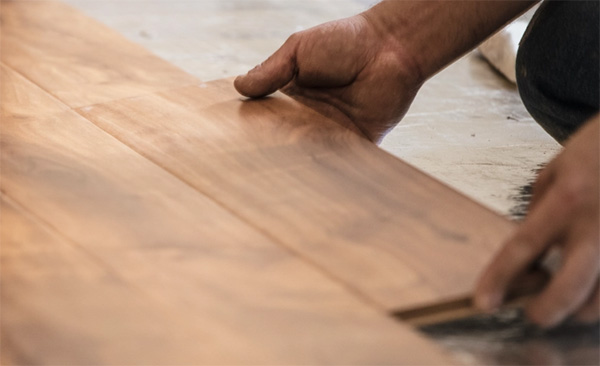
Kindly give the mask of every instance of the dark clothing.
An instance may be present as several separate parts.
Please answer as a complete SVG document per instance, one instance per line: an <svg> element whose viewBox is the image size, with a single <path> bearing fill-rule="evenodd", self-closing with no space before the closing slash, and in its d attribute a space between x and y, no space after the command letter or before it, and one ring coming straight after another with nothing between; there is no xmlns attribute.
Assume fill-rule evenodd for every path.
<svg viewBox="0 0 600 366"><path fill-rule="evenodd" d="M599 23L600 15L599 0L593 1L547 1L542 3L530 23L521 42L517 57L516 68L517 82L520 94L526 107L535 120L551 135L561 143L577 130L585 121L598 112L600 100L600 75L599 64L600 30Z"/></svg>

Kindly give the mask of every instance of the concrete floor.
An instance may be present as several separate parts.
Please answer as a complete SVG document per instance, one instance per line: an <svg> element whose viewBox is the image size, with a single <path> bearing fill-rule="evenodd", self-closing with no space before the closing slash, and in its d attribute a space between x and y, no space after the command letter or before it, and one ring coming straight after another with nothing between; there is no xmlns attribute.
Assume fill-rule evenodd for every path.
<svg viewBox="0 0 600 366"><path fill-rule="evenodd" d="M397 128L386 137L381 147L503 215L510 216L521 199L521 188L534 178L534 171L553 157L561 147L533 121L520 101L516 88L492 68L474 51L439 73L424 86L407 115ZM205 81L242 74L260 62L280 46L291 33L331 20L352 15L365 9L375 1L368 0L76 0L65 0L89 15L117 30L131 40L144 46L158 55Z"/></svg>

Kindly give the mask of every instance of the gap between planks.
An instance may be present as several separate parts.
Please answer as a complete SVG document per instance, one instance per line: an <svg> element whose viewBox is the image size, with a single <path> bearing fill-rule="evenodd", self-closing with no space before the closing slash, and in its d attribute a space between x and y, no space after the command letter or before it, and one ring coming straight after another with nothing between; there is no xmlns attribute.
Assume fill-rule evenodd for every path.
<svg viewBox="0 0 600 366"><path fill-rule="evenodd" d="M382 305L365 294L348 282L336 275L301 252L285 242L283 238L279 238L271 232L263 228L221 200L211 195L200 187L196 186L184 177L160 162L153 159L149 156L145 154L143 150L139 150L125 141L120 139L117 134L111 133L92 121L81 112L84 108L72 109L83 118L96 127L145 159L163 170L213 202L232 215L266 237L287 252L298 258L320 273L339 285L356 298L362 302L378 311L386 313L393 318L393 310L391 312Z"/></svg>

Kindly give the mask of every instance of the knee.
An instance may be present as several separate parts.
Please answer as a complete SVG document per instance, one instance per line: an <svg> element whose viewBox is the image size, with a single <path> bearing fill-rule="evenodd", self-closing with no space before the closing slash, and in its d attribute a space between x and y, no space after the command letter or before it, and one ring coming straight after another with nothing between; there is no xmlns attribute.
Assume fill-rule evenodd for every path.
<svg viewBox="0 0 600 366"><path fill-rule="evenodd" d="M559 142L563 142L592 115L598 112L599 95L598 36L598 1L589 3L571 2L546 2L541 5L522 39L517 57L516 70L518 89L524 104L534 119L552 136Z"/></svg>

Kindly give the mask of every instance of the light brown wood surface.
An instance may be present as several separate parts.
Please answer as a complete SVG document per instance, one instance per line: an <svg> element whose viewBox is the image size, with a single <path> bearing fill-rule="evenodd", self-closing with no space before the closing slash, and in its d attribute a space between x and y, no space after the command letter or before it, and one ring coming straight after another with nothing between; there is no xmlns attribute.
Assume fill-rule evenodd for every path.
<svg viewBox="0 0 600 366"><path fill-rule="evenodd" d="M1 192L2 196L1 305L2 359L17 363L78 364L449 364L445 354L388 313L469 293L479 271L511 228L510 223L384 152L360 136L352 126L342 126L281 94L255 102L241 99L228 79L204 84L61 3L46 1L2 1L1 104Z"/></svg>
<svg viewBox="0 0 600 366"><path fill-rule="evenodd" d="M3 288L8 288L3 299L3 331L11 342L23 341L11 349L23 349L21 359L47 364L112 363L211 364L278 363L356 363L439 362L442 356L425 341L349 294L345 289L175 177L136 153L71 110L63 110L61 103L7 67L2 66L2 192L97 262L109 273L121 279L128 286L106 283L102 287L91 282L89 291L79 291L76 279L68 298L40 304L38 300L53 293L40 279L32 278L33 287L4 281L26 274L31 268L9 257L1 267ZM118 293L128 291L145 294L151 311L164 306L176 319L175 328L201 346L178 342L178 333L172 336L167 326L156 343L137 337L149 325L140 320L129 327L128 321L146 315L137 298L130 299ZM13 225L2 222L4 255L6 245L24 245L14 237ZM176 343L159 358L143 350L161 342ZM80 329L73 330L59 319L75 316ZM32 302L45 311L27 310L11 303ZM65 269L50 260L42 265L58 271L78 271L74 267ZM57 344L40 349L33 346L47 338L57 339ZM433 350L431 354L414 354L407 351L414 347ZM40 106L25 113L29 95ZM25 339L12 336L25 328L33 328ZM111 314L113 297L125 303ZM80 315L64 303L81 304ZM30 316L32 322L26 327L17 318ZM71 345L71 337L79 337L79 345ZM62 261L79 262L77 256ZM70 351L71 347L81 348L80 353ZM170 322L169 316L159 322ZM188 351L180 354L180 346Z"/></svg>
<svg viewBox="0 0 600 366"><path fill-rule="evenodd" d="M78 109L81 114L140 153L215 200L244 220L386 310L399 310L470 293L478 274L510 230L510 223L379 149L351 129L343 127L280 94L264 100L246 101L237 95L228 79L196 87L189 87Z"/></svg>
<svg viewBox="0 0 600 366"><path fill-rule="evenodd" d="M115 99L130 97L178 86L197 84L197 79L165 61L153 55L142 47L127 40L111 29L90 19L71 7L59 2L47 1L9 1L3 0L0 15L2 26L2 35L0 39L1 58L3 62L19 72L72 108Z"/></svg>
<svg viewBox="0 0 600 366"><path fill-rule="evenodd" d="M1 230L2 250L0 256L2 283L0 294L2 301L0 325L2 364L79 364L106 364L117 360L124 364L137 363L182 363L208 355L207 349L217 346L201 328L188 326L186 320L169 307L157 301L144 291L123 280L120 273L101 261L85 249L42 224L2 194L1 201ZM223 344L217 348L224 354ZM197 347L199 341L205 347Z"/></svg>
<svg viewBox="0 0 600 366"><path fill-rule="evenodd" d="M371 306L334 279L186 183L145 158L80 115L64 102L74 80L35 73L35 67L44 67L44 58L32 58L23 54L29 41L30 26L17 26L11 17L22 18L25 10L38 29L52 29L51 19L34 11L43 8L64 20L64 5L47 2L2 2L2 34L11 34L14 44L3 43L2 60L27 59L19 71L1 63L1 135L2 247L0 251L2 362L20 364L427 364L449 362L444 353L411 330ZM90 49L69 50L78 57L57 57L56 74L68 74L72 61L76 69ZM84 27L94 29L97 24L81 25L78 13L67 11L75 26L71 38L97 37L95 33L79 33ZM120 86L121 78L104 80L102 98L117 99L123 96L109 91ZM90 74L112 74L110 66L92 66ZM152 76L155 63L140 64L138 72ZM37 54L44 55L45 39L37 40ZM49 46L48 53L60 52Z"/></svg>

